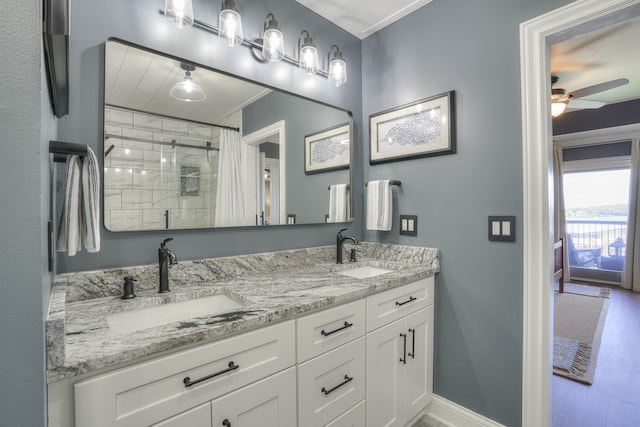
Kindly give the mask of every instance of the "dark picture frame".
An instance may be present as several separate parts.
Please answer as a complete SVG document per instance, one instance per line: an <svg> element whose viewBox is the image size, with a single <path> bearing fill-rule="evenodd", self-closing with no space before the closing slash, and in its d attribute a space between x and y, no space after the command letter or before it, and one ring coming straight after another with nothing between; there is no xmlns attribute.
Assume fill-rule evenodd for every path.
<svg viewBox="0 0 640 427"><path fill-rule="evenodd" d="M349 168L350 164L350 125L348 122L304 136L304 143L305 173L307 175Z"/></svg>
<svg viewBox="0 0 640 427"><path fill-rule="evenodd" d="M456 153L455 116L455 90L447 92L377 113L369 116L370 147L369 164L375 164L442 155L452 154Z"/></svg>

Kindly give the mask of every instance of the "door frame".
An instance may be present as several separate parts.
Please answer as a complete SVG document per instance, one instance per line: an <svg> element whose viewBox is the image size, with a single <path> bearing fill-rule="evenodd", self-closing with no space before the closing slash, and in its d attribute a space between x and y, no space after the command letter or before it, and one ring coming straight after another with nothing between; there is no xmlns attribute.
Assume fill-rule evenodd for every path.
<svg viewBox="0 0 640 427"><path fill-rule="evenodd" d="M245 162L246 169L250 167L246 162L250 156L248 155L250 147L256 148L266 138L278 135L280 168L279 170L280 174L279 193L280 219L279 224L287 224L286 213L286 132L285 133L286 125L285 120L281 120L242 137ZM246 191L247 203L248 201L250 191ZM253 211L251 215L256 214Z"/></svg>
<svg viewBox="0 0 640 427"><path fill-rule="evenodd" d="M580 0L525 22L520 25L523 172L523 349L522 372L522 425L526 427L549 426L551 421L552 326L552 279L553 211L552 130L549 97L550 80L549 47L551 43L576 36L578 30L596 26L605 22L604 17L619 16L620 21L624 20L623 14L614 15L627 7L640 4L640 0ZM615 23L608 19L607 23Z"/></svg>

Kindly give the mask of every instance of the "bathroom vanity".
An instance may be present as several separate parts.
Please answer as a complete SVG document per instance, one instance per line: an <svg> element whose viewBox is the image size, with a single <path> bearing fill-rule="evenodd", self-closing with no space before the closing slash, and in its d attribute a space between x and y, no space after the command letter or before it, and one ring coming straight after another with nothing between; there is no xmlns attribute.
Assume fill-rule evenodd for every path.
<svg viewBox="0 0 640 427"><path fill-rule="evenodd" d="M48 323L49 426L299 426L404 426L422 412L432 397L434 275L439 269L437 249L364 243L358 248L363 252L359 262L335 265L333 248L327 247L179 263L171 271L172 293L159 295L144 279L154 268L144 267L62 275L57 280ZM141 285L134 300L121 300L118 295L118 276L124 272L140 279ZM183 305L198 316L154 325L155 311ZM226 296L212 315L198 315L193 302L218 295ZM137 326L141 318L151 318L153 323ZM125 315L124 326L112 320ZM226 298L239 305L226 306Z"/></svg>

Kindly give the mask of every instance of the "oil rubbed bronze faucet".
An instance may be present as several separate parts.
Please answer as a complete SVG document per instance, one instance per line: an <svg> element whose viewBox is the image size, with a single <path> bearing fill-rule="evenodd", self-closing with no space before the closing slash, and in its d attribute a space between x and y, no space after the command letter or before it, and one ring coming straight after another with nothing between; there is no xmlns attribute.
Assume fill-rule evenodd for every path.
<svg viewBox="0 0 640 427"><path fill-rule="evenodd" d="M343 264L343 245L345 241L349 240L353 242L353 244L360 244L354 237L348 236L342 236L342 232L347 230L347 228L340 229L336 237L336 264Z"/></svg>
<svg viewBox="0 0 640 427"><path fill-rule="evenodd" d="M166 293L170 291L169 286L169 277L168 270L169 266L177 264L177 260L175 254L171 250L166 247L166 243L174 239L172 238L167 238L161 243L158 251L159 255L159 293Z"/></svg>

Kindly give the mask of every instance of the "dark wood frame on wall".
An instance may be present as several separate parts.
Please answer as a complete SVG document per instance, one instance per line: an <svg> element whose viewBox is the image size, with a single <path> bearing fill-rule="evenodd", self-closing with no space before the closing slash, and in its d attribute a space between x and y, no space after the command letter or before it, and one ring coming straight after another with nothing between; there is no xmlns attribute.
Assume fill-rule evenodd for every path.
<svg viewBox="0 0 640 427"><path fill-rule="evenodd" d="M59 118L69 114L69 85L68 68L69 54L68 50L69 38L69 0L44 0L43 7L43 41L48 83L52 107L55 115Z"/></svg>
<svg viewBox="0 0 640 427"><path fill-rule="evenodd" d="M456 150L455 90L447 92L377 113L369 115L369 129L370 139L369 164L375 164L450 154L454 154ZM411 119L423 119L419 116L440 108L441 117L446 117L446 122L439 125L437 129L441 138L434 143L430 141L413 144L416 138L428 138L429 134L426 130L419 129L416 123L411 123ZM380 136L381 130L389 131L384 137L390 137L392 132L409 143L399 142L398 147L386 153L381 152L380 147L382 140ZM393 138L390 138L392 146L394 145ZM384 126L388 129L380 129Z"/></svg>
<svg viewBox="0 0 640 427"><path fill-rule="evenodd" d="M350 168L351 148L352 147L348 146L346 159L339 161L327 161L325 165L315 165L311 163L311 144L322 141L331 137L341 135L346 132L348 141L351 141L351 132L350 123L346 122L311 134L305 135L304 140L304 170L307 175Z"/></svg>

